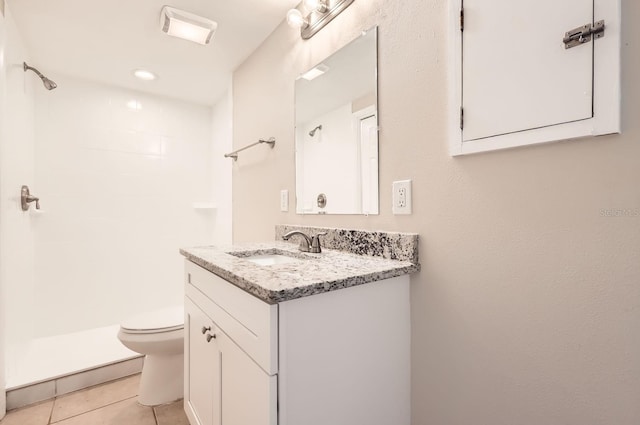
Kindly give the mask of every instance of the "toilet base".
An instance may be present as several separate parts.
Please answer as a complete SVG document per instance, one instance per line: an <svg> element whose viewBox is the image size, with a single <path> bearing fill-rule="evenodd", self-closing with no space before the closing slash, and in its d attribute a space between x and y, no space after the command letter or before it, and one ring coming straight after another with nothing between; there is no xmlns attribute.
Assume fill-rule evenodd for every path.
<svg viewBox="0 0 640 425"><path fill-rule="evenodd" d="M142 372L138 400L140 404L147 406L153 406L172 402L183 398L184 394L184 385L183 381L184 371L184 353L170 355L146 355Z"/></svg>

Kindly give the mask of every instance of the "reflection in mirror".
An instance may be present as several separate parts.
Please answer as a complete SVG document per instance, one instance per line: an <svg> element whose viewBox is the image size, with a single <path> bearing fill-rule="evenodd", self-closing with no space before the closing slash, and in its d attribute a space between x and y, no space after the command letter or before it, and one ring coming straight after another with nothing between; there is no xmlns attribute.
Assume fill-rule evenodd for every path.
<svg viewBox="0 0 640 425"><path fill-rule="evenodd" d="M297 214L378 214L378 131L377 106L377 30L373 28L298 78L295 84L295 108L296 182Z"/></svg>

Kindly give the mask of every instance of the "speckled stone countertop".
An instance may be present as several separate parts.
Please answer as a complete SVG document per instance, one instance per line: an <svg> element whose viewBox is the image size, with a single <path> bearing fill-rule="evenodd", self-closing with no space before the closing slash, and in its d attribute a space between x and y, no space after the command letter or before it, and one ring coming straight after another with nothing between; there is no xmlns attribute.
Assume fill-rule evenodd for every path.
<svg viewBox="0 0 640 425"><path fill-rule="evenodd" d="M298 249L298 243L275 242L240 244L229 246L217 246L186 248L180 250L181 254L194 263L223 278L249 293L270 304L277 303L412 273L419 270L419 264L409 261L387 259L380 256L359 255L348 252L324 248L321 254L302 253ZM278 254L299 259L292 263L268 265L259 265L248 261L246 257L261 254Z"/></svg>

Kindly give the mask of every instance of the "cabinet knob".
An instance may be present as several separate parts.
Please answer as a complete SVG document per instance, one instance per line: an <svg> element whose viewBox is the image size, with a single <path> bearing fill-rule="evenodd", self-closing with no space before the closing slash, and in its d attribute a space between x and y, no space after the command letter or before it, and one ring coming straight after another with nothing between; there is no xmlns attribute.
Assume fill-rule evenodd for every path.
<svg viewBox="0 0 640 425"><path fill-rule="evenodd" d="M207 342L210 342L211 340L216 338L216 334L208 334L206 337Z"/></svg>
<svg viewBox="0 0 640 425"><path fill-rule="evenodd" d="M211 329L210 325L209 327L207 327L203 326L201 330L201 333L204 334L208 331L212 330Z"/></svg>

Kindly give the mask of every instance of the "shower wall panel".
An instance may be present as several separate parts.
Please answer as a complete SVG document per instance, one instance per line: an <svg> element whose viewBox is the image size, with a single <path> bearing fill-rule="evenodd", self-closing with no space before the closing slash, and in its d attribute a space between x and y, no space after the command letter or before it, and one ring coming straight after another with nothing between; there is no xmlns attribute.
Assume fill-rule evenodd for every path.
<svg viewBox="0 0 640 425"><path fill-rule="evenodd" d="M35 252L37 336L48 336L118 323L125 316L182 302L182 260L178 253L179 246L211 244L215 222L214 211L193 209L194 202L210 202L213 190L211 156L212 149L211 108L53 74L59 87L53 92L38 91L36 97L36 180L43 211L34 220Z"/></svg>
<svg viewBox="0 0 640 425"><path fill-rule="evenodd" d="M31 308L34 294L34 252L32 218L30 212L21 211L20 198L21 185L28 185L32 190L36 188L34 177L34 74L26 75L22 67L22 63L29 60L28 53L11 14L11 9L6 7L4 23L4 44L0 64L5 81L4 88L0 93L3 98L5 107L5 119L0 131L1 135L0 148L0 285L2 285L3 307L5 323L5 341L7 345L23 343L31 339L33 324Z"/></svg>

